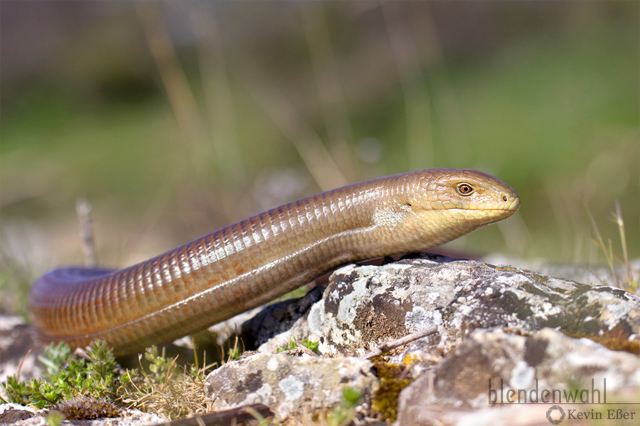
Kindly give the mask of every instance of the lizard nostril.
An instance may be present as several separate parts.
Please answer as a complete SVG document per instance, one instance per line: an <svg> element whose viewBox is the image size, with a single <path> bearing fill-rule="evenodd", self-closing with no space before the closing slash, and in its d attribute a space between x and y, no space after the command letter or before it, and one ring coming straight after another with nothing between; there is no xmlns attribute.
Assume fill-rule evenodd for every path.
<svg viewBox="0 0 640 426"><path fill-rule="evenodd" d="M503 195L503 201L505 201L505 203L508 199L506 195Z"/></svg>

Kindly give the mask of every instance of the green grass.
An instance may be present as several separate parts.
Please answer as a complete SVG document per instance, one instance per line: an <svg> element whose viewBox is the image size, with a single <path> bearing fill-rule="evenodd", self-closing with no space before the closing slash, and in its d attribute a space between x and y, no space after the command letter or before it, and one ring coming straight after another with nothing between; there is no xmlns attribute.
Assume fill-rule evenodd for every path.
<svg viewBox="0 0 640 426"><path fill-rule="evenodd" d="M0 397L0 403L11 402L26 405L28 404L39 409L49 408L63 401L81 397L89 397L97 399L114 399L117 395L118 377L115 370L117 365L113 356L112 351L104 342L95 342L89 348L86 359L73 355L69 346L64 343L50 344L39 358L44 367L43 379L32 379L28 382L21 381L19 375L10 376L2 384L8 398L8 402Z"/></svg>
<svg viewBox="0 0 640 426"><path fill-rule="evenodd" d="M0 404L10 402L63 413L66 418L82 420L100 417L116 417L125 408L135 408L175 418L203 411L207 406L204 387L206 373L210 367L200 369L196 366L179 366L174 359L167 359L163 352L159 354L156 346L146 349L143 360L141 355L139 368L124 371L117 363L110 348L103 341L95 341L89 347L84 358L77 355L64 343L50 344L39 358L44 367L43 379L33 379L28 382L20 380L19 374L9 377L2 383L7 399L0 398Z"/></svg>

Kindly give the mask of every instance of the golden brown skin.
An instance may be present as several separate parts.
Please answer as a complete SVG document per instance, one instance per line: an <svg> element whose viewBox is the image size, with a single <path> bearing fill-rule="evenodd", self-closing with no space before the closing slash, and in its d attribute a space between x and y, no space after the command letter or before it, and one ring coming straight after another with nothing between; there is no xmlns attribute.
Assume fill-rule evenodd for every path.
<svg viewBox="0 0 640 426"><path fill-rule="evenodd" d="M475 170L428 169L374 179L319 194L281 206L233 224L142 263L117 271L81 267L57 269L47 273L34 283L29 299L31 319L43 340L65 341L73 347L84 346L93 340L102 339L114 348L116 354L132 353L153 344L162 344L202 329L272 300L347 262L432 248L487 225L505 219L517 211L520 201L515 191L499 179Z"/></svg>

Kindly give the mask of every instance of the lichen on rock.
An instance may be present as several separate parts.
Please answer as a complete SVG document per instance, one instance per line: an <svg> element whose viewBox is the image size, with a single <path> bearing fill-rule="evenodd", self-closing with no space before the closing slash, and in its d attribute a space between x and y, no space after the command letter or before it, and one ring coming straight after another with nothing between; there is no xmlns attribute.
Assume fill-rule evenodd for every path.
<svg viewBox="0 0 640 426"><path fill-rule="evenodd" d="M475 261L456 261L435 258L411 259L381 266L363 266L349 265L334 272L322 300L311 308L308 315L297 322L289 333L290 336L301 336L301 330L320 343L320 353L327 356L362 355L383 342L435 325L439 326L439 339L423 339L412 346L439 356L448 354L475 329L501 327L526 333L536 331L546 327L557 327L565 333L596 337L610 337L625 340L640 333L640 297L622 290L604 286L595 286L544 276L523 269L499 267Z"/></svg>
<svg viewBox="0 0 640 426"><path fill-rule="evenodd" d="M238 361L227 363L210 374L206 383L206 391L215 409L224 409L257 403L266 404L282 420L319 410L331 408L343 402L343 389L359 389L362 396L360 409L364 411L368 410L372 394L377 388L378 382L372 370L372 362L357 358L344 358L294 357L281 354L257 354Z"/></svg>

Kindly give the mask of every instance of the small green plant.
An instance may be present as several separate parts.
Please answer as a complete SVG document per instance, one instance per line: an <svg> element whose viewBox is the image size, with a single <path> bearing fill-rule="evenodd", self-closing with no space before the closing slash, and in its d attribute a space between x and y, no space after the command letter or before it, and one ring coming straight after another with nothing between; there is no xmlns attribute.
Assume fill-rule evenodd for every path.
<svg viewBox="0 0 640 426"><path fill-rule="evenodd" d="M345 426L351 424L355 416L355 409L361 398L362 394L360 390L356 388L346 388L342 390L343 400L342 404L335 407L333 411L327 415L327 422L329 426Z"/></svg>
<svg viewBox="0 0 640 426"><path fill-rule="evenodd" d="M11 402L62 413L67 419L85 419L99 417L110 417L119 413L119 406L125 405L156 413L161 413L173 418L204 411L207 406L204 388L205 374L211 367L201 368L193 365L179 368L175 359L167 359L164 353L159 354L156 347L148 348L144 355L144 369L140 359L140 368L127 371L120 376L112 351L104 342L93 342L84 357L74 355L68 345L61 343L49 345L39 359L44 366L43 379L20 380L19 375L11 376L3 383L7 399L0 398L1 403ZM58 418L53 413L49 423L58 423Z"/></svg>
<svg viewBox="0 0 640 426"><path fill-rule="evenodd" d="M18 376L9 376L3 386L10 402L22 404L29 404L39 409L47 408L62 401L78 397L109 398L114 398L117 381L115 370L116 365L112 351L105 342L97 341L90 346L87 353L88 361L72 355L69 346L63 343L49 346L40 358L46 369L44 373L45 379L32 379L27 383L20 380Z"/></svg>
<svg viewBox="0 0 640 426"><path fill-rule="evenodd" d="M283 348L279 348L277 349L277 353L279 353L285 351L295 350L297 346L295 339L291 339Z"/></svg>
<svg viewBox="0 0 640 426"><path fill-rule="evenodd" d="M64 367L71 355L71 348L66 344L62 342L55 344L50 344L45 349L43 355L39 356L38 358L45 368L43 375L47 381L51 381L60 371Z"/></svg>
<svg viewBox="0 0 640 426"><path fill-rule="evenodd" d="M57 411L51 411L46 415L45 419L48 425L53 426L59 426L65 418L64 414L61 413Z"/></svg>
<svg viewBox="0 0 640 426"><path fill-rule="evenodd" d="M309 339L305 339L300 343L315 353L319 354L318 350L319 344L319 342L314 342L309 340Z"/></svg>
<svg viewBox="0 0 640 426"><path fill-rule="evenodd" d="M241 359L241 356L244 351L244 345L241 339L236 335L233 348L232 346L226 351L227 355L226 359L222 359L222 364L232 361L236 361Z"/></svg>
<svg viewBox="0 0 640 426"><path fill-rule="evenodd" d="M240 349L236 346L227 350L227 362L231 361L238 360L241 358L241 354Z"/></svg>
<svg viewBox="0 0 640 426"><path fill-rule="evenodd" d="M3 403L11 402L19 404L25 405L29 402L29 398L27 390L27 385L24 381L20 381L17 376L8 376L7 381L2 384L5 389L8 401L3 399Z"/></svg>
<svg viewBox="0 0 640 426"><path fill-rule="evenodd" d="M319 354L318 350L319 344L318 342L314 342L309 340L310 339L305 339L299 342L295 339L291 339L284 347L278 348L276 352L278 353L286 351L292 351L301 346L302 346L312 351L317 354Z"/></svg>

